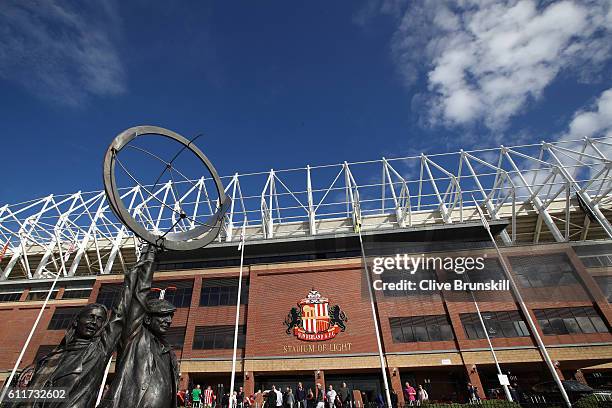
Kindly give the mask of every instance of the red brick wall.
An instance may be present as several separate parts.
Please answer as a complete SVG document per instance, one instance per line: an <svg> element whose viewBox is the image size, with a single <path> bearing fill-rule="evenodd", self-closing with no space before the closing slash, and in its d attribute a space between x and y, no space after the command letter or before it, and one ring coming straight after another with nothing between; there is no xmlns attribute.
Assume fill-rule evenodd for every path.
<svg viewBox="0 0 612 408"><path fill-rule="evenodd" d="M318 351L313 354L328 356L357 353L376 354L377 349L371 310L366 291L361 292L362 276L360 259L337 262L307 262L273 265L259 265L244 269L245 277L250 276L249 306L241 306L241 324L247 324L246 350L238 354L248 357L277 356L295 356L301 353L285 352L284 347L310 344L285 333L284 319L292 308L313 288L329 299L331 305L338 305L348 316L347 329L332 340L313 343L331 345L351 344L350 351L336 352ZM475 312L474 303L468 298L461 299L455 296L451 302L445 302L445 293L438 297L389 299L377 292L378 311L386 353L454 349L463 350L488 347L485 340L467 340L458 314ZM235 310L233 306L211 307L199 307L202 278L238 277L238 268L195 270L156 273L156 279L194 279L191 308L180 308L175 315L173 327L187 327L182 358L208 358L231 359L232 350L192 350L195 326L234 325ZM0 372L11 369L36 317L42 302L33 302L29 304L0 304L0 318L2 322L0 333ZM457 341L422 343L393 343L389 323L389 317L444 314L448 312ZM612 323L609 303L601 301L601 292L572 250L561 245L543 246L533 248L517 248L510 251L515 254L533 254L565 250L585 284L575 288L564 288L563 291L579 291L596 300L596 306L602 313L608 324ZM48 331L47 327L55 308L83 304L77 300L73 302L67 300L51 304L45 312L21 366L29 365L40 345L57 344L63 336L63 331ZM612 333L542 336L547 344L563 344L612 342ZM481 311L518 310L517 306L509 294L479 301ZM560 298L553 302L529 302L529 309L591 305L593 301L580 299L571 301ZM532 346L534 341L528 338L492 339L495 347ZM97 278L89 302L95 301L101 283L121 282L122 276L106 276Z"/></svg>
<svg viewBox="0 0 612 408"><path fill-rule="evenodd" d="M375 334L370 303L362 297L361 286L361 270L354 265L330 267L301 267L296 269L284 267L264 270L253 267L251 271L247 333L247 347L246 356L269 356L300 355L300 353L285 352L283 346L300 346L311 344L325 344L333 348L340 344L352 343L350 352L344 351L339 354L356 353L377 353ZM345 312L348 318L345 332L340 332L334 339L323 342L310 342L299 340L293 335L286 335L286 327L283 322L292 307L298 307L297 303L307 295L313 288L329 300L329 306L338 305ZM303 355L319 354L328 356L339 353L325 351L304 352Z"/></svg>

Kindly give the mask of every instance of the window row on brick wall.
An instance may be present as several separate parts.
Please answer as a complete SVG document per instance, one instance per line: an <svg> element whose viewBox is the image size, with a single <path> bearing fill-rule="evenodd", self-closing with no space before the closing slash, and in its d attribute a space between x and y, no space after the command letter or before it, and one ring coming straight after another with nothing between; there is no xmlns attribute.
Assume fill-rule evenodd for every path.
<svg viewBox="0 0 612 408"><path fill-rule="evenodd" d="M238 289L238 278L214 278L212 279L203 279L200 297L199 305L205 307L209 307L229 305L235 305L237 301ZM193 279L187 280L165 281L157 281L152 283L152 290L148 297L152 298L160 296L160 292L164 290L164 298L178 308L190 307L193 293ZM120 298L122 289L122 284L103 284L100 288L96 301L105 305L110 308L116 305ZM248 279L243 279L241 294L241 304L248 304L248 299L249 283Z"/></svg>
<svg viewBox="0 0 612 408"><path fill-rule="evenodd" d="M219 279L207 279L203 280L200 298L200 306L208 307L230 305L235 305L237 301L238 291L238 278L221 278ZM249 281L245 279L242 283L241 294L241 304L247 304L248 302Z"/></svg>
<svg viewBox="0 0 612 408"><path fill-rule="evenodd" d="M81 307L65 307L63 308L56 308L56 309L50 321L48 326L48 330L66 330L70 325L78 313L81 309Z"/></svg>
<svg viewBox="0 0 612 408"><path fill-rule="evenodd" d="M572 308L564 308L544 309L534 310L537 319L542 331L546 335L557 335L587 333L607 333L609 330L604 321L593 307L574 307Z"/></svg>
<svg viewBox="0 0 612 408"><path fill-rule="evenodd" d="M234 334L235 326L233 325L223 325L221 326L200 326L196 327L193 343L193 349L233 349ZM237 348L244 348L246 339L246 326L240 325L238 328Z"/></svg>
<svg viewBox="0 0 612 408"><path fill-rule="evenodd" d="M87 288L89 289L69 289L71 290L66 289L63 294L61 299L88 299L91 294L92 288Z"/></svg>
<svg viewBox="0 0 612 408"><path fill-rule="evenodd" d="M607 333L610 331L605 322L593 307L576 307L572 308L539 309L534 311L544 335ZM434 316L394 317L389 319L392 334L393 342L402 343L454 340L452 328L446 315L436 315ZM488 312L481 312L485 327L490 338L501 338L528 337L530 333L527 325L519 311L504 311ZM460 317L461 323L468 339L482 339L486 338L482 323L477 313L461 313Z"/></svg>
<svg viewBox="0 0 612 408"><path fill-rule="evenodd" d="M428 316L402 317L389 318L393 340L399 343L422 342L454 340L454 336L450 322L446 315L432 315Z"/></svg>
<svg viewBox="0 0 612 408"><path fill-rule="evenodd" d="M78 282L74 283L70 283L65 285L62 299L76 299L89 298L92 288L91 282ZM50 285L44 286L37 285L39 286L30 287L27 295L24 300L27 301L38 301L45 300L50 290ZM5 289L0 294L0 302L12 302L19 301L23 292L23 289ZM59 291L59 287L56 287L52 292L49 299L52 300L57 299Z"/></svg>
<svg viewBox="0 0 612 408"><path fill-rule="evenodd" d="M19 301L19 300L21 296L22 292L10 292L6 293L0 293L0 302L12 302Z"/></svg>
<svg viewBox="0 0 612 408"><path fill-rule="evenodd" d="M514 273L517 278L519 285L525 288L554 287L577 284L579 281L575 270L566 253L559 253L557 254L551 254L532 256L514 256L509 258Z"/></svg>
<svg viewBox="0 0 612 408"><path fill-rule="evenodd" d="M529 336L529 332L526 324L520 315L518 311L502 311L498 312L482 312L481 315L490 338L501 338L524 337ZM466 335L469 339L482 339L486 338L481 321L477 313L464 313L459 316Z"/></svg>
<svg viewBox="0 0 612 408"><path fill-rule="evenodd" d="M595 276L594 279L602 291L604 295L607 298L608 302L612 302L612 276Z"/></svg>

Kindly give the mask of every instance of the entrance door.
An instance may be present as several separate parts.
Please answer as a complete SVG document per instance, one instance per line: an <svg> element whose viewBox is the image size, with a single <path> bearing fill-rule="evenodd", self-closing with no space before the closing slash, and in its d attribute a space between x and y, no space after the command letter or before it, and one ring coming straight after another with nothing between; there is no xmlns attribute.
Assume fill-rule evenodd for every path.
<svg viewBox="0 0 612 408"><path fill-rule="evenodd" d="M382 392L383 388L381 376L374 374L367 373L363 374L352 373L340 374L325 374L326 386L332 385L335 390L338 390L341 386L342 382L346 383L352 395L353 390L358 390L361 392L366 394L367 402L374 402L377 395Z"/></svg>

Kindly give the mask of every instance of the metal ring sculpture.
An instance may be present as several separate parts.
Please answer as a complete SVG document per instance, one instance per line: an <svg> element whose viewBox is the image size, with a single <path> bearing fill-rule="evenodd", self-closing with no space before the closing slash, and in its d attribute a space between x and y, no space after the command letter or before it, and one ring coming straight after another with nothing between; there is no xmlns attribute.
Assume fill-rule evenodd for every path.
<svg viewBox="0 0 612 408"><path fill-rule="evenodd" d="M155 126L137 126L128 129L117 135L105 153L103 172L104 186L109 205L120 221L136 235L147 242L158 247L173 250L192 250L206 246L216 238L220 231L224 214L229 206L231 199L225 195L224 188L216 170L208 158L190 141L184 137L170 130ZM212 175L219 198L219 205L216 213L198 226L190 230L177 232L167 232L163 234L154 233L142 226L130 213L122 201L117 187L115 175L115 167L117 154L131 141L143 135L160 135L173 140L183 145L183 149L188 149L200 160ZM185 218L186 214L182 211L179 218Z"/></svg>

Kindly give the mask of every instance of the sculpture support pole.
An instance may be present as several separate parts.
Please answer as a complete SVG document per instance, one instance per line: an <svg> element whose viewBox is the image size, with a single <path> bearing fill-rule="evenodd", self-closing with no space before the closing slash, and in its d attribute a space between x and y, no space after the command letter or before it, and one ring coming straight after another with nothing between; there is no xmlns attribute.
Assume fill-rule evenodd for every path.
<svg viewBox="0 0 612 408"><path fill-rule="evenodd" d="M243 271L244 252L245 244L245 235L246 219L244 224L243 222L242 232L240 238L239 250L241 251L240 260L240 269L239 276L238 289L235 324L233 348L232 367L230 383L230 396L231 398L234 389L235 383L236 362L239 319L240 314L241 294ZM243 369L244 372L244 366Z"/></svg>
<svg viewBox="0 0 612 408"><path fill-rule="evenodd" d="M58 279L61 273L58 271L53 282L44 302L33 325L19 356L18 357L11 374L4 385L2 392L0 396L0 405L4 399L13 380L16 372L20 364L32 338L41 318L56 285Z"/></svg>

